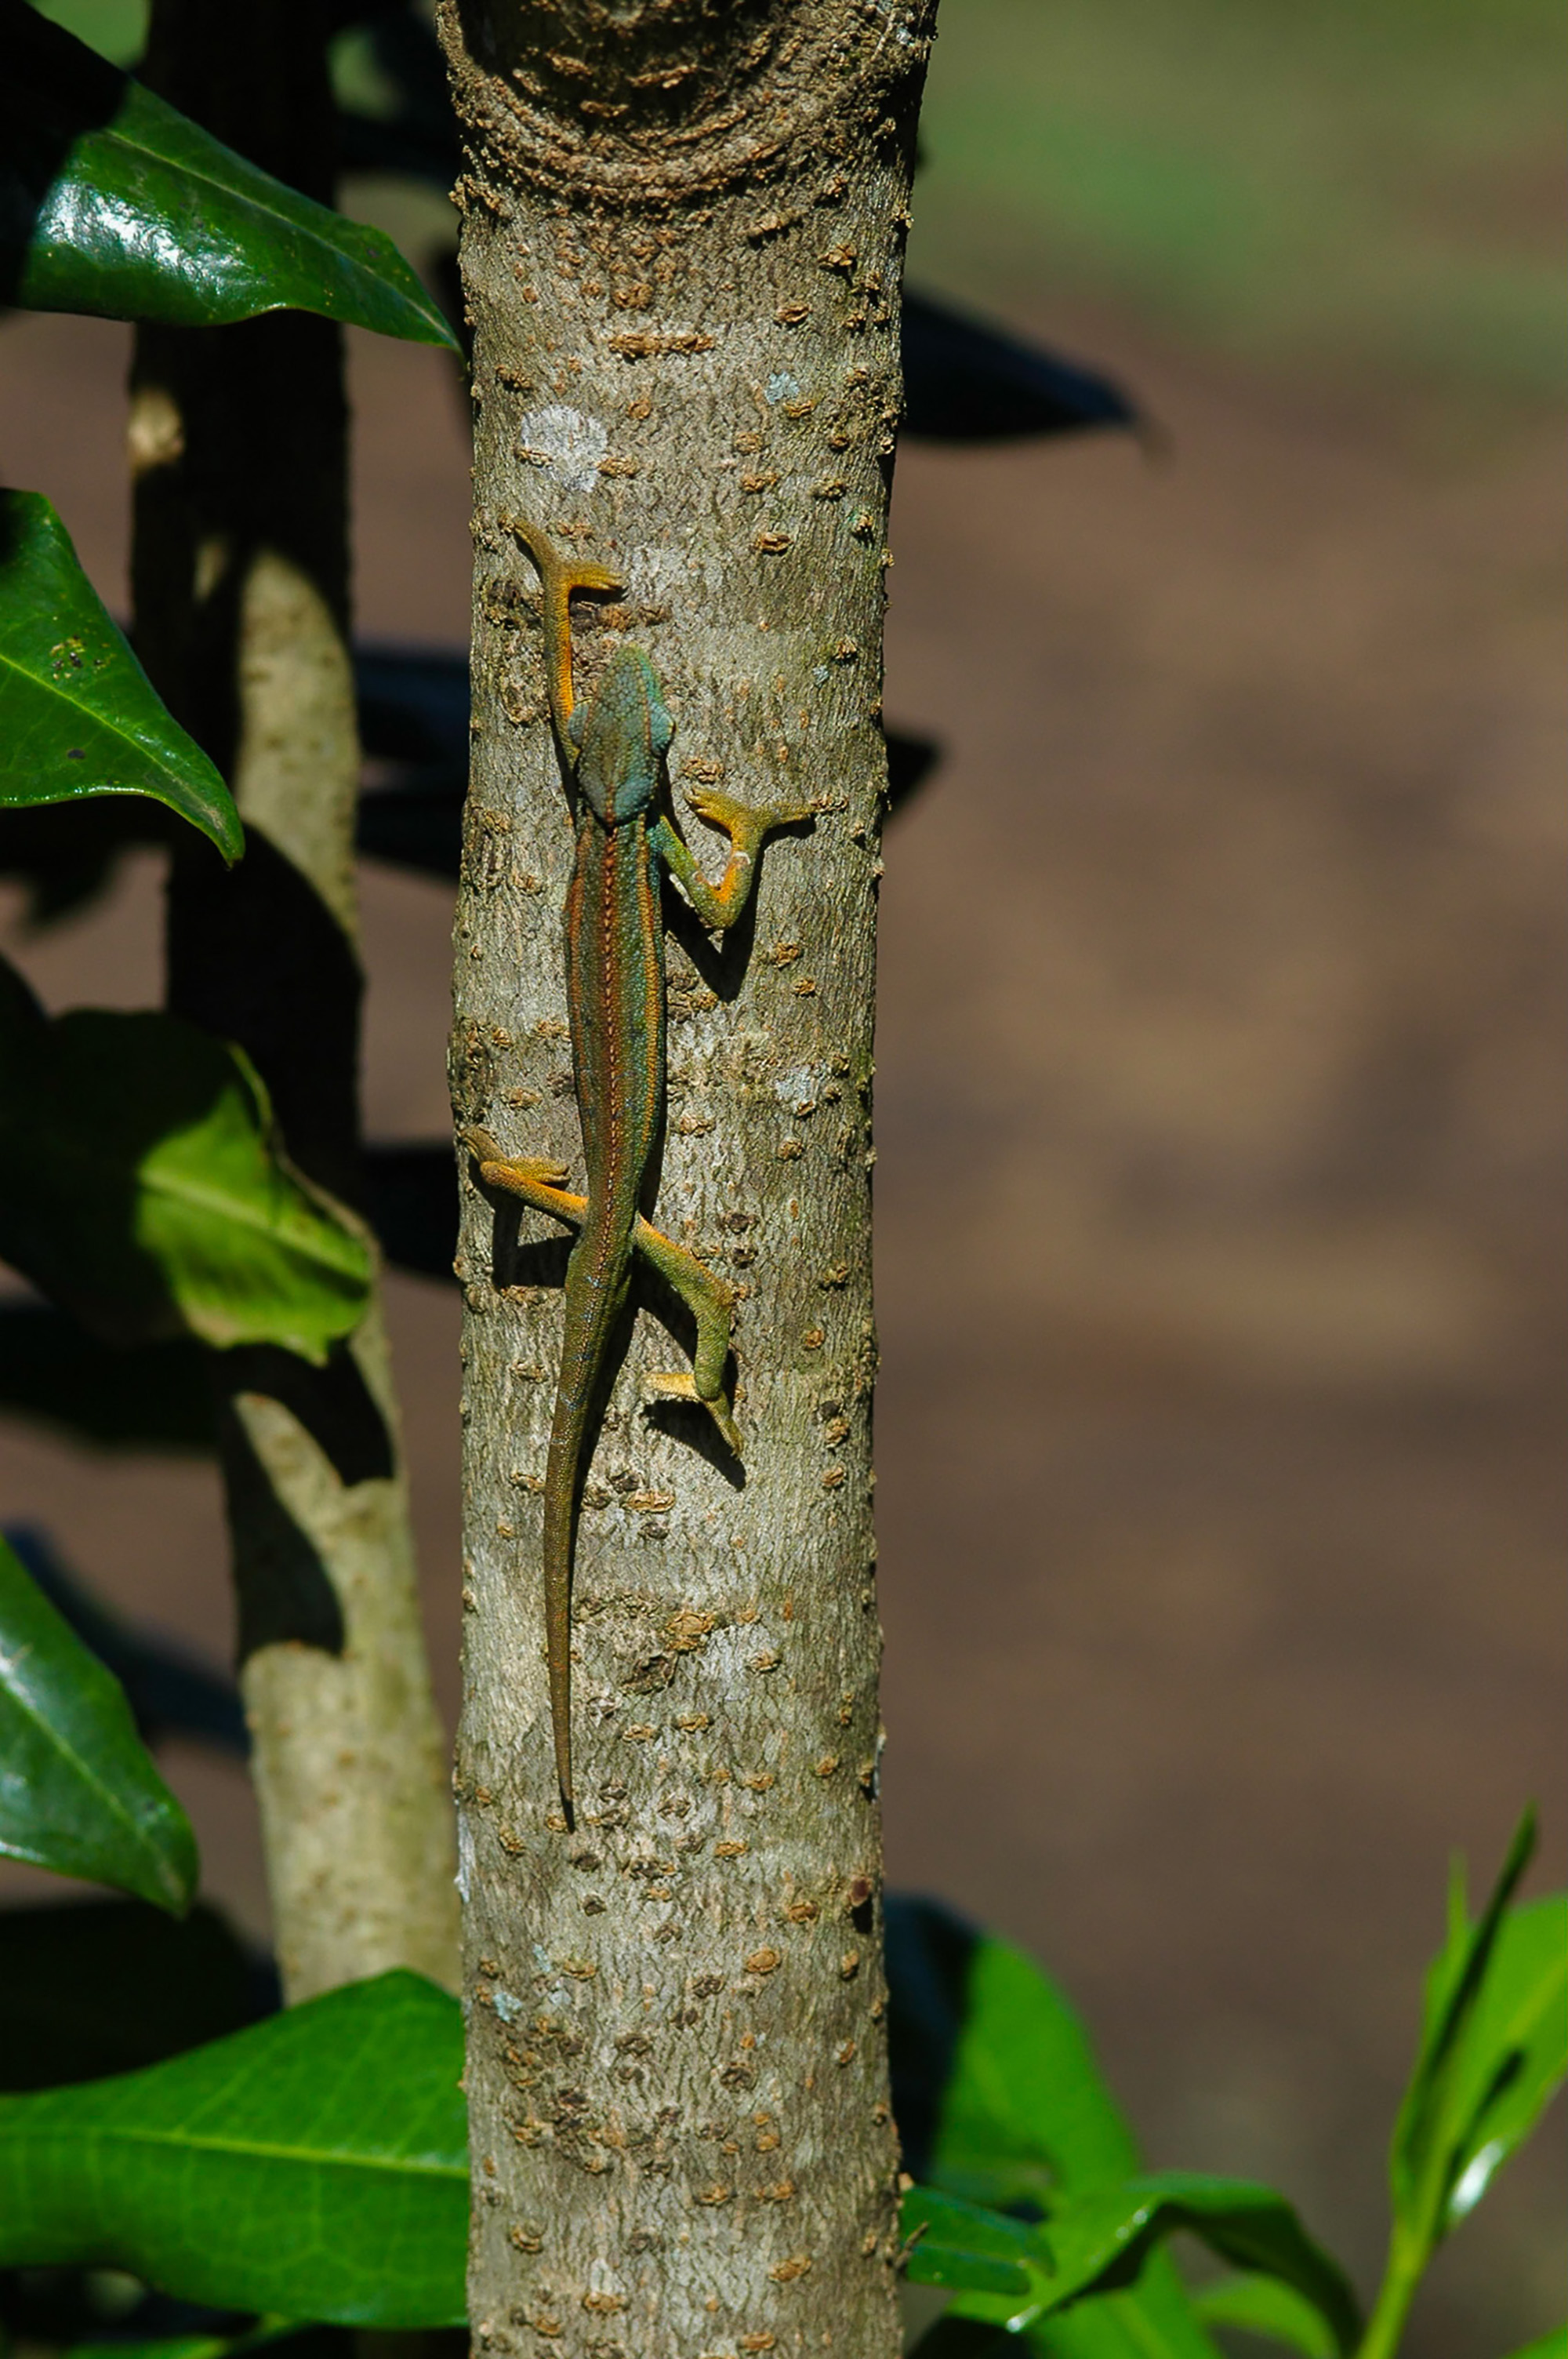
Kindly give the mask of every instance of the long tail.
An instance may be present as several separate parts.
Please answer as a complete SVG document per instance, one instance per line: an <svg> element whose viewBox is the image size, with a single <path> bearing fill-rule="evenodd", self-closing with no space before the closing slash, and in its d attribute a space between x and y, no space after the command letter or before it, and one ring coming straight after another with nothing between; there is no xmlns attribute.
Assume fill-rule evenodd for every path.
<svg viewBox="0 0 1568 2359"><path fill-rule="evenodd" d="M570 1612L573 1559L585 1438L606 1353L624 1297L632 1252L630 1224L595 1224L591 1212L570 1256L566 1284L566 1315L561 1364L547 1458L544 1500L543 1564L548 1672L555 1756L561 1798L570 1822L573 1813L570 1711Z"/></svg>

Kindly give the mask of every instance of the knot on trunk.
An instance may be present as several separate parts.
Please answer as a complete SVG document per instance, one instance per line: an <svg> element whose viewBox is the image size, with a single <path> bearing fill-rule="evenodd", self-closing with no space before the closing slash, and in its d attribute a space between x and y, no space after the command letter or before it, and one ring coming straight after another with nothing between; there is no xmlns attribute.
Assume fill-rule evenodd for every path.
<svg viewBox="0 0 1568 2359"><path fill-rule="evenodd" d="M474 153L496 178L516 177L627 202L658 203L771 177L808 136L819 157L844 153L875 125L891 142L913 136L914 104L934 26L935 0L517 0L503 12L476 0L441 0L438 16L459 111Z"/></svg>

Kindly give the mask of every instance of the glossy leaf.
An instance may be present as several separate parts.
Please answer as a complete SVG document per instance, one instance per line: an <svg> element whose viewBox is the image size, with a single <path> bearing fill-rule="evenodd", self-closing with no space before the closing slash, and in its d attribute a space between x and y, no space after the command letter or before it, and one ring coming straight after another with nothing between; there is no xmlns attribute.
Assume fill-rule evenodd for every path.
<svg viewBox="0 0 1568 2359"><path fill-rule="evenodd" d="M197 1848L188 1821L138 1738L124 1693L41 1593L9 1545L0 1539L0 1853L59 1874L114 1885L177 1915L189 1905L198 1877Z"/></svg>
<svg viewBox="0 0 1568 2359"><path fill-rule="evenodd" d="M914 2282L939 2285L987 2299L983 2305L966 2299L964 2314L990 2317L1017 2332L1106 2283L1112 2287L1132 2283L1155 2244L1179 2230L1195 2234L1222 2258L1279 2277L1314 2304L1326 2321L1339 2353L1349 2353L1360 2328L1355 2299L1340 2269L1306 2234L1290 2206L1272 2190L1242 2181L1175 2172L1151 2175L1065 2199L1036 2229L918 2188L904 2200L904 2236L922 2231L909 2254L908 2273Z"/></svg>
<svg viewBox="0 0 1568 2359"><path fill-rule="evenodd" d="M50 504L38 493L0 492L0 805L23 808L107 795L144 795L162 803L204 832L231 862L243 851L243 830L228 789L207 756L170 716L82 571L68 535Z"/></svg>
<svg viewBox="0 0 1568 2359"><path fill-rule="evenodd" d="M1453 2118L1463 2126L1453 2157L1455 2173L1444 2216L1445 2229L1455 2227L1484 2194L1498 2169L1523 2142L1568 2072L1568 1896L1554 1895L1510 1910L1504 1917L1455 2070L1452 2093Z"/></svg>
<svg viewBox="0 0 1568 2359"><path fill-rule="evenodd" d="M47 1021L9 971L0 981L0 1255L107 1343L142 1343L184 1332L213 1346L273 1343L319 1364L362 1316L371 1279L372 1250L356 1223L293 1170L274 1131L265 1089L244 1056L193 1026L160 1014L81 1010Z"/></svg>
<svg viewBox="0 0 1568 2359"><path fill-rule="evenodd" d="M411 2329L462 2322L469 2184L459 2004L422 1978L401 1970L331 1992L230 2037L136 2074L0 2102L0 2267L114 2266L178 2298L222 2308L350 2325Z"/></svg>
<svg viewBox="0 0 1568 2359"><path fill-rule="evenodd" d="M60 1431L102 1449L157 1450L178 1454L211 1454L215 1443L214 1401L200 1346L184 1337L128 1350L108 1350L76 1321L49 1303L23 1298L0 1305L0 1411Z"/></svg>
<svg viewBox="0 0 1568 2359"><path fill-rule="evenodd" d="M0 99L0 145L5 181L0 216L0 295L18 306L200 327L232 322L280 309L302 310L404 339L458 348L449 328L407 264L383 233L342 218L261 170L18 0L0 0L6 75Z"/></svg>
<svg viewBox="0 0 1568 2359"><path fill-rule="evenodd" d="M1207 2325L1233 2328L1274 2340L1303 2354L1303 2359L1335 2359L1336 2343L1319 2311L1292 2288L1273 2277L1250 2273L1227 2277L1194 2292L1194 2306Z"/></svg>

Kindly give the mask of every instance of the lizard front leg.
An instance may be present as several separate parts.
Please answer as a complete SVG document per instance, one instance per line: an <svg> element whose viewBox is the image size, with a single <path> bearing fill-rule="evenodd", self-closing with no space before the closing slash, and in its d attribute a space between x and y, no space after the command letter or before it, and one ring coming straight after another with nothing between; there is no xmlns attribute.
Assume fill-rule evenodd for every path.
<svg viewBox="0 0 1568 2359"><path fill-rule="evenodd" d="M686 1245L662 1234L639 1214L634 1225L633 1246L676 1291L693 1315L697 1329L693 1373L650 1374L643 1381L647 1396L696 1402L707 1408L724 1440L737 1457L742 1456L742 1441L723 1382L730 1344L735 1296L729 1285L708 1268ZM587 1199L564 1189L565 1169L552 1161L506 1157L488 1132L470 1126L461 1136L485 1185L508 1192L575 1229L579 1228L588 1210Z"/></svg>
<svg viewBox="0 0 1568 2359"><path fill-rule="evenodd" d="M708 881L688 846L663 815L650 828L650 840L654 852L676 878L702 924L715 930L734 926L745 909L755 882L757 855L767 834L782 827L802 823L815 816L812 805L785 803L749 806L714 789L696 788L686 797L691 810L708 824L729 834L731 850L725 875L717 886Z"/></svg>

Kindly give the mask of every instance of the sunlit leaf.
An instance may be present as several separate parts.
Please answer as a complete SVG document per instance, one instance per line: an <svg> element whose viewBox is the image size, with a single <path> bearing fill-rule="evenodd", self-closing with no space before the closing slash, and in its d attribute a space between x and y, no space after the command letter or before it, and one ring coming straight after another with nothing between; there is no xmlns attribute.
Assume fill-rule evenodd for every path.
<svg viewBox="0 0 1568 2359"><path fill-rule="evenodd" d="M1504 1917L1456 2062L1450 2103L1458 2135L1453 2148L1444 2225L1453 2228L1481 2199L1499 2166L1521 2145L1568 2072L1568 1895L1554 1895L1509 1910Z"/></svg>
<svg viewBox="0 0 1568 2359"><path fill-rule="evenodd" d="M1044 2209L1062 2193L1131 2178L1140 2165L1131 2130L1099 2071L1083 2024L1058 1987L1022 1951L975 1930L934 1903L894 1899L888 1904L890 2027L898 2118L907 2140L914 2132L921 2158L907 2166L949 2192L994 2205ZM1028 2333L1031 2347L1049 2359L1220 2359L1169 2256L1159 2249L1145 2257L1133 2288L1097 2294L1036 2321ZM984 2306L978 2297L961 2296L954 2313Z"/></svg>
<svg viewBox="0 0 1568 2359"><path fill-rule="evenodd" d="M394 336L457 349L451 331L409 266L383 233L344 219L261 170L18 0L0 0L0 34L7 67L1 91L0 297L17 306L197 326L232 322L279 309L304 310Z"/></svg>
<svg viewBox="0 0 1568 2359"><path fill-rule="evenodd" d="M62 1875L114 1885L178 1915L190 1904L198 1875L197 1850L189 1821L142 1745L120 1684L85 1647L45 1598L9 1545L0 1538L0 1853Z"/></svg>
<svg viewBox="0 0 1568 2359"><path fill-rule="evenodd" d="M991 2205L1050 2198L1051 2192L1126 2180L1139 2167L1136 2147L1130 2127L1101 2077L1080 2018L1062 1994L1024 1953L992 1937L980 1937L968 1960L962 2027L941 2104L930 2169L940 2185Z"/></svg>
<svg viewBox="0 0 1568 2359"><path fill-rule="evenodd" d="M411 2329L462 2322L469 2190L459 2003L416 1975L399 1971L340 1989L143 2072L0 2102L0 2267L100 2266L122 2268L165 2293L212 2307L343 2324Z"/></svg>
<svg viewBox="0 0 1568 2359"><path fill-rule="evenodd" d="M1405 2278L1418 2277L1438 2243L1478 2201L1498 2169L1524 2139L1568 2071L1568 1896L1554 1896L1520 1908L1509 1905L1535 1845L1534 1813L1524 1814L1487 1904L1474 1925L1468 1917L1462 1873L1452 1883L1447 1936L1427 1975L1421 2046L1394 2134L1390 2162L1394 2218L1393 2267Z"/></svg>
<svg viewBox="0 0 1568 2359"><path fill-rule="evenodd" d="M228 789L207 756L170 716L81 569L69 537L50 504L38 493L0 492L0 805L23 808L105 795L150 796L200 829L231 861L243 851L243 831Z"/></svg>
<svg viewBox="0 0 1568 2359"><path fill-rule="evenodd" d="M1037 2320L1022 2337L1030 2352L1044 2359L1221 2359L1220 2347L1207 2332L1168 2251L1152 2251L1143 2262L1133 2288L1109 2291L1102 2286L1082 2299Z"/></svg>
<svg viewBox="0 0 1568 2359"><path fill-rule="evenodd" d="M1026 2224L931 2189L915 2187L905 2195L901 2212L902 2233L911 2242L906 2272L913 2282L939 2288L1000 2295L1017 2304L1032 2297L1046 2266L1034 2231Z"/></svg>

